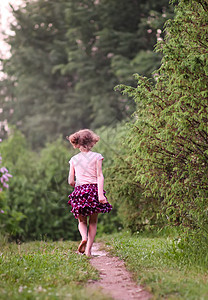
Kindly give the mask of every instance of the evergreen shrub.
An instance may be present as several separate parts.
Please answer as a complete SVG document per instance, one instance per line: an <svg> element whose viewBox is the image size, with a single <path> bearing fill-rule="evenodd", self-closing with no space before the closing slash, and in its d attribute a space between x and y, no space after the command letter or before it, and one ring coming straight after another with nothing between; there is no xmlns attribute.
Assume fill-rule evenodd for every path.
<svg viewBox="0 0 208 300"><path fill-rule="evenodd" d="M162 65L156 75L156 85L144 77L135 74L138 84L136 88L130 86L120 85L119 88L122 93L134 98L137 104L137 110L134 115L133 121L125 139L129 149L128 158L134 169L134 183L139 182L145 190L145 195L156 197L161 202L158 217L163 219L165 223L183 227L186 232L191 231L201 235L207 236L208 228L207 220L208 216L208 108L208 46L207 42L208 26L208 1L188 1L182 0L175 6L176 14L174 20L167 21L166 28L166 39L157 44L157 50L163 53Z"/></svg>

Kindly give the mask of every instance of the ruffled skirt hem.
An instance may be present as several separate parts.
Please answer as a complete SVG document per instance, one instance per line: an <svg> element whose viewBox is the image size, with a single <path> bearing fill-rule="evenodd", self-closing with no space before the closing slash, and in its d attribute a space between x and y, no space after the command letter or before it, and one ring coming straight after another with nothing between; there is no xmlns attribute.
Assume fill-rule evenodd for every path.
<svg viewBox="0 0 208 300"><path fill-rule="evenodd" d="M71 210L76 219L80 216L78 215L86 216L93 215L91 214L98 213L109 213L112 209L112 208L111 204L107 202L107 203L103 204L98 201L98 189L97 184L86 184L79 186L75 187L74 191L68 196L69 198L68 205L71 205L72 209ZM104 196L106 194L105 190L104 192Z"/></svg>

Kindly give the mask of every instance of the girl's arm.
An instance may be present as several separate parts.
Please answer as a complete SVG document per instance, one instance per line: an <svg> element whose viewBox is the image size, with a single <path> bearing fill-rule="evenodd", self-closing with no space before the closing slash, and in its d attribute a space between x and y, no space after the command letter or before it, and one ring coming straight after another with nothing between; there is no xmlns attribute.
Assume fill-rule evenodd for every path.
<svg viewBox="0 0 208 300"><path fill-rule="evenodd" d="M74 181L75 175L75 170L73 165L71 164L70 163L70 168L69 172L68 181L69 185L73 186L74 188L75 184L75 179Z"/></svg>
<svg viewBox="0 0 208 300"><path fill-rule="evenodd" d="M107 203L107 201L103 193L104 181L104 177L102 171L102 160L97 160L97 176L98 192L98 198L99 202L103 204L106 203Z"/></svg>

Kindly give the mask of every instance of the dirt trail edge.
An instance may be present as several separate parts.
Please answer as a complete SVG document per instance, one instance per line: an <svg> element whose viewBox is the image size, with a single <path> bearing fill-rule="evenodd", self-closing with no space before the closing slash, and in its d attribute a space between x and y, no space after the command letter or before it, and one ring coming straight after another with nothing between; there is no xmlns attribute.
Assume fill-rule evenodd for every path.
<svg viewBox="0 0 208 300"><path fill-rule="evenodd" d="M126 269L123 261L116 257L112 257L105 251L100 249L102 245L99 243L94 243L92 250L92 257L89 262L99 271L100 275L100 281L93 281L89 282L88 286L92 288L102 288L103 293L110 296L116 300L149 300L153 296L149 292L145 291L143 287L138 285L132 280L132 276Z"/></svg>

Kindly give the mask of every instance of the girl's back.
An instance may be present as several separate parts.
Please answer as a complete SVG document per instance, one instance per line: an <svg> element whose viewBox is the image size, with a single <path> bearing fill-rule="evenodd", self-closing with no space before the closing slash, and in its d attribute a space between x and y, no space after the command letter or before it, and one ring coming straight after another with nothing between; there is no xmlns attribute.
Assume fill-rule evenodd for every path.
<svg viewBox="0 0 208 300"><path fill-rule="evenodd" d="M73 166L75 170L76 182L76 186L82 185L85 184L97 184L97 162L98 160L102 160L104 159L102 155L101 154L96 152L89 151L87 152L81 152L78 154L72 157L69 162Z"/></svg>

